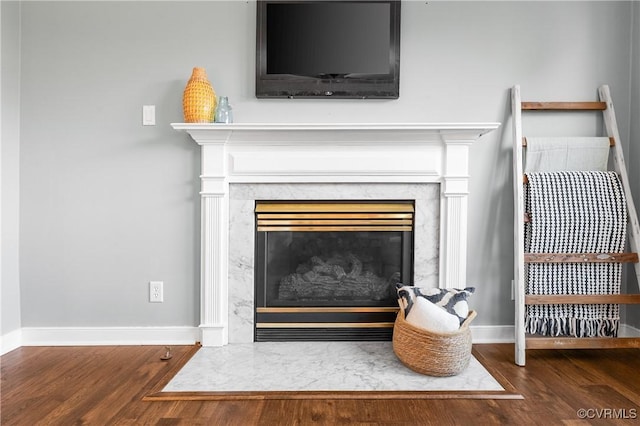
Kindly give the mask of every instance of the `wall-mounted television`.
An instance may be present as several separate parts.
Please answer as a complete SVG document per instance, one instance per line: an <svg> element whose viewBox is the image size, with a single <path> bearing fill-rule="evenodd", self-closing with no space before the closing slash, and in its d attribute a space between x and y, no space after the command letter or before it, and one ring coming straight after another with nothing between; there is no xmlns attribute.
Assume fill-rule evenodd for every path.
<svg viewBox="0 0 640 426"><path fill-rule="evenodd" d="M257 5L256 98L399 98L400 43L400 1L382 0L338 0L320 1L258 0Z"/></svg>

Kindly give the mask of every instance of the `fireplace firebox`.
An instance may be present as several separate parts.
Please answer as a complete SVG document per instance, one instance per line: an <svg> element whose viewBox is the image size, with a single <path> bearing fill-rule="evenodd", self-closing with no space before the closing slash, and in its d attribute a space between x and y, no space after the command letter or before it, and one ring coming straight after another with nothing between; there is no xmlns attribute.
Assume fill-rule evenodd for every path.
<svg viewBox="0 0 640 426"><path fill-rule="evenodd" d="M332 340L390 340L397 309L396 283L410 280L413 272L413 247L414 201L318 202L256 201L255 313L255 341Z"/></svg>

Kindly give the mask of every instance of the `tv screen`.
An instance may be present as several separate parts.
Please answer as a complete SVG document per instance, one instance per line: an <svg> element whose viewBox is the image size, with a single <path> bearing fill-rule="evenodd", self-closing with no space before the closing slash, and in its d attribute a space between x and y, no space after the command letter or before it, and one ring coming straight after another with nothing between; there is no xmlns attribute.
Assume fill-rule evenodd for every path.
<svg viewBox="0 0 640 426"><path fill-rule="evenodd" d="M257 98L280 97L371 98L399 98L400 12L400 1L378 1L374 0L352 1L266 1L258 1L256 67L256 94Z"/></svg>

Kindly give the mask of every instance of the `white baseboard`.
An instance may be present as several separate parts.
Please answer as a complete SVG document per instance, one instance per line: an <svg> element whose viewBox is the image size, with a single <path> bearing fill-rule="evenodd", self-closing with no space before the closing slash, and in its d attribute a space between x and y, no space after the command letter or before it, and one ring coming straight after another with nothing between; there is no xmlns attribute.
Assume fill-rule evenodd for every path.
<svg viewBox="0 0 640 426"><path fill-rule="evenodd" d="M79 346L130 345L191 345L201 340L199 327L183 326L185 327L24 327L0 336L0 356L22 346ZM470 326L474 344L514 343L514 326L504 326ZM620 337L640 337L640 329L622 324L618 333Z"/></svg>
<svg viewBox="0 0 640 426"><path fill-rule="evenodd" d="M10 332L0 336L0 355L7 353L22 346L22 329L17 329Z"/></svg>
<svg viewBox="0 0 640 426"><path fill-rule="evenodd" d="M14 331L2 336L0 341L3 354L22 346L92 346L115 345L191 345L201 340L199 327L186 327L26 327ZM513 343L514 326L472 326L473 343Z"/></svg>
<svg viewBox="0 0 640 426"><path fill-rule="evenodd" d="M22 327L22 346L88 346L119 345L192 345L199 340L199 327L194 327L186 326L182 327Z"/></svg>
<svg viewBox="0 0 640 426"><path fill-rule="evenodd" d="M470 326L472 337L472 343L477 344L507 343L514 343L515 339L515 330L514 326L506 326Z"/></svg>
<svg viewBox="0 0 640 426"><path fill-rule="evenodd" d="M626 324L621 324L623 325L620 325L618 336L621 337L640 337L640 329L634 327Z"/></svg>

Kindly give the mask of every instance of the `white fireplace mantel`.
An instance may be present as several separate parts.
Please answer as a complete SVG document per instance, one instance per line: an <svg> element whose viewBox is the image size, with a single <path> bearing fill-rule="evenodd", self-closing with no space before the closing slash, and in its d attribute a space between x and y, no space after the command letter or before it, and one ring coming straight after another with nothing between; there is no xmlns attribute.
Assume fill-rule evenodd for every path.
<svg viewBox="0 0 640 426"><path fill-rule="evenodd" d="M329 123L307 124L251 123L233 124L201 123L172 123L174 129L187 132L202 148L201 183L202 210L201 283L201 343L205 346L225 345L228 341L229 296L228 255L229 227L229 185L235 183L440 183L440 260L439 286L463 288L466 284L467 210L470 146L483 135L499 127L500 123L459 123L346 124Z"/></svg>

